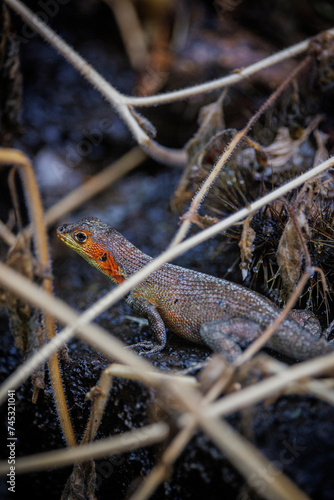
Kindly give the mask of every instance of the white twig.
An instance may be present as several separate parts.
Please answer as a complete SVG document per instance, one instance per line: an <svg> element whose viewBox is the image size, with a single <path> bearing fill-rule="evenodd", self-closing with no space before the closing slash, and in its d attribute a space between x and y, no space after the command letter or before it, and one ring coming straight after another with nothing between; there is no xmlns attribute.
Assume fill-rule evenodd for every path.
<svg viewBox="0 0 334 500"><path fill-rule="evenodd" d="M225 219L189 238L178 245L168 249L159 256L101 299L85 312L79 321L80 329L80 334L88 343L92 344L91 329L93 325L88 326L82 323L91 321L127 294L133 288L146 278L153 272L161 267L164 263L168 262L211 237L227 229L261 208L312 178L328 170L334 163L334 159L331 158L303 174L235 213ZM106 353L125 363L129 361L140 368L139 362L144 363L143 359L130 352L126 353L132 357L125 360L125 351L121 348L122 344L116 339L113 339L117 346ZM8 288L22 296L22 284L16 285L13 278L15 274L4 265L0 263L0 283L6 284ZM39 293L39 303L36 299L39 288L26 281L31 288L25 297L31 304L47 306L43 297L44 293ZM66 305L70 315L66 320L61 307L58 311L58 316L52 308L48 310L61 321L67 323L75 323L72 328L78 328L77 317ZM0 391L4 398L8 388L14 388L7 384L9 380L16 387L26 379L17 372L15 380L11 376L4 384L3 392ZM95 342L104 353L107 349L105 342L106 335L100 328L101 337L97 332L94 336ZM30 370L37 367L35 358L38 354L30 360L31 364ZM150 366L145 363L146 370Z"/></svg>
<svg viewBox="0 0 334 500"><path fill-rule="evenodd" d="M311 39L307 39L299 43L265 58L245 68L238 70L229 75L187 88L156 95L140 97L127 97L127 101L130 105L143 107L164 104L178 100L186 99L202 93L210 92L239 82L249 77L262 70L306 51ZM334 27L324 32L334 34Z"/></svg>
<svg viewBox="0 0 334 500"><path fill-rule="evenodd" d="M234 84L262 70L306 51L311 39L307 39L259 61L245 68L238 70L231 74L211 81L163 94L144 97L140 97L126 96L120 93L107 82L88 64L77 54L57 35L30 10L18 0L5 0L8 5L21 15L23 19L45 38L77 68L82 74L86 78L94 84L107 99L111 101L118 100L120 104L124 104L136 106L152 106L166 103L188 98L203 93L205 93ZM334 34L334 27L326 31L327 33ZM138 133L144 138L141 133L142 131Z"/></svg>
<svg viewBox="0 0 334 500"><path fill-rule="evenodd" d="M78 331L80 336L89 344L111 358L145 371L155 370L153 366L133 352L124 349L124 344L120 341L98 326L93 324L87 324L101 313L95 308L101 306L100 300L80 315L73 310L64 302L44 292L41 288L0 262L0 281L4 286L26 300L34 306L42 309L56 317L58 321L70 325L26 361L9 377L3 383L0 388L0 403L6 399L7 391L17 387L42 363L47 359L62 345L73 337L74 333ZM118 290L116 289L101 299L103 302Z"/></svg>
<svg viewBox="0 0 334 500"><path fill-rule="evenodd" d="M166 148L151 139L139 124L131 110L131 106L151 106L188 98L196 95L225 87L236 83L267 67L304 52L307 48L309 43L308 39L249 66L234 72L228 76L184 89L155 96L141 97L132 97L124 95L118 91L108 82L89 64L36 15L19 0L4 0L14 10L37 32L44 38L70 62L113 106L116 111L125 122L139 145L153 158L167 164L173 164L185 165L187 161L187 156L184 150ZM334 27L326 32L334 35Z"/></svg>
<svg viewBox="0 0 334 500"><path fill-rule="evenodd" d="M107 457L160 442L167 437L169 428L167 424L160 422L104 439L77 447L73 447L69 449L62 449L23 457L16 460L15 467L15 472L19 474L51 468L58 468L77 463L89 460ZM0 474L2 475L7 473L9 469L8 461L2 461L0 464Z"/></svg>
<svg viewBox="0 0 334 500"><path fill-rule="evenodd" d="M306 361L290 367L280 373L237 392L227 395L222 399L211 405L207 412L211 416L221 416L228 415L234 412L255 404L264 399L272 396L290 384L304 378L325 373L334 368L334 354L331 353L324 356L320 356L308 361Z"/></svg>
<svg viewBox="0 0 334 500"><path fill-rule="evenodd" d="M141 127L130 109L130 103L128 103L128 98L119 92L109 83L88 63L59 36L51 29L35 14L21 2L18 0L5 0L8 5L14 10L37 32L45 39L77 69L113 106L115 110L125 122L139 145L152 157L164 163L177 164L185 165L187 158L185 151L166 148L152 140Z"/></svg>

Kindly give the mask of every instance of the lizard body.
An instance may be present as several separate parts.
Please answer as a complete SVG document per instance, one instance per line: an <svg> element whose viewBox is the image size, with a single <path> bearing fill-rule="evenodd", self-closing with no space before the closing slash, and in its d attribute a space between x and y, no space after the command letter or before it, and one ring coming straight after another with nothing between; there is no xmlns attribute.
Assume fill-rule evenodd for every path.
<svg viewBox="0 0 334 500"><path fill-rule="evenodd" d="M183 338L201 344L206 344L214 350L220 352L230 361L234 361L244 347L257 338L275 319L279 315L281 310L267 298L240 285L202 273L170 264L165 264L131 291L126 300L135 312L148 319L150 328L159 344L141 342L134 346L151 347L147 354L162 351L166 342L166 327ZM142 252L117 231L94 217L88 217L76 223L63 225L58 228L57 233L58 237L99 270L108 276L115 284L119 284L151 261L151 257ZM296 310L285 319L268 342L268 346L284 354L301 360L334 351L334 345L318 337L321 332L320 325L313 315L309 314L309 325L305 316Z"/></svg>

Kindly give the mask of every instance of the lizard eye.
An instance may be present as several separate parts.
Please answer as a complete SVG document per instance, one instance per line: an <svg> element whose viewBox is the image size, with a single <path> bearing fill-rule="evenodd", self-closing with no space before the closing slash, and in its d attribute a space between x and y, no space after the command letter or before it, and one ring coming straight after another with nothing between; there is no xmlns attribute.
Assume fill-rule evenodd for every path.
<svg viewBox="0 0 334 500"><path fill-rule="evenodd" d="M82 232L79 232L75 234L74 237L78 243L84 243L86 241L87 237L87 235L86 234Z"/></svg>

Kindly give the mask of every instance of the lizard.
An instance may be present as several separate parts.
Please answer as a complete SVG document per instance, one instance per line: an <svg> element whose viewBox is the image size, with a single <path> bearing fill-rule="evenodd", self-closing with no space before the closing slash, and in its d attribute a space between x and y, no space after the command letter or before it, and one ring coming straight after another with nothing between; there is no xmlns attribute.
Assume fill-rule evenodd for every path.
<svg viewBox="0 0 334 500"><path fill-rule="evenodd" d="M203 273L172 264L166 263L138 285L132 289L125 299L134 312L147 319L151 331L157 342L140 342L131 346L143 348L140 354L150 355L161 351L166 346L166 328L187 340L210 347L213 351L221 353L228 362L234 362L246 347L259 336L275 319L282 310L266 297L241 285ZM72 224L63 224L57 228L57 236L93 266L110 278L117 286L153 259L141 251L116 230L95 217L88 217ZM276 351L299 360L303 360L334 351L334 345L321 337L321 326L313 312L292 310L265 345Z"/></svg>

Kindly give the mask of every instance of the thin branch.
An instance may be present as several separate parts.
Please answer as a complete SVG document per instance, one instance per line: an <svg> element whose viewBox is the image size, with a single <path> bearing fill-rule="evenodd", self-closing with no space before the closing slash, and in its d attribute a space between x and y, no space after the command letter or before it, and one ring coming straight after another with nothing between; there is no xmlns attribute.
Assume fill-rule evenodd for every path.
<svg viewBox="0 0 334 500"><path fill-rule="evenodd" d="M192 376L177 375L169 372L165 372L154 370L146 371L122 364L113 363L106 368L105 372L108 376L125 378L129 380L133 380L140 381L147 384L149 383L152 387L157 387L165 382L169 381L183 385L185 387L189 387L194 388L198 387L198 382L196 378Z"/></svg>
<svg viewBox="0 0 334 500"><path fill-rule="evenodd" d="M153 141L139 124L131 110L126 97L119 92L109 83L89 64L60 37L51 29L35 14L19 0L5 0L8 5L15 11L37 32L45 39L71 64L81 73L83 77L99 90L102 95L111 103L115 110L124 121L133 135L138 144L153 158L164 163L175 165L185 165L187 158L186 151L166 148Z"/></svg>
<svg viewBox="0 0 334 500"><path fill-rule="evenodd" d="M302 392L308 394L313 394L318 398L333 406L334 406L334 393L333 388L328 388L322 381L316 380L308 380L299 382L297 388Z"/></svg>
<svg viewBox="0 0 334 500"><path fill-rule="evenodd" d="M38 187L32 166L29 160L21 151L4 148L0 150L0 164L12 164L17 166L25 187L25 192L33 230L33 240L35 244L36 253L39 265L44 273L48 270L50 265L48 249L48 245L42 205ZM68 446L76 446L76 439L68 410L61 375L57 353L54 353L49 359L48 364L53 394L61 427ZM48 339L55 337L56 331L54 318L43 310L43 322L44 330ZM52 283L50 277L45 276L42 281L42 287L45 293L52 294Z"/></svg>
<svg viewBox="0 0 334 500"><path fill-rule="evenodd" d="M308 496L299 489L276 465L274 461L269 461L259 450L232 427L229 423L224 420L214 420L203 417L201 421L201 426L208 436L213 440L216 445L244 477L251 487L255 489L260 495L269 500L310 500Z"/></svg>
<svg viewBox="0 0 334 500"><path fill-rule="evenodd" d="M187 239L177 246L168 249L146 266L97 302L93 307L88 310L86 320L94 318L123 297L133 288L152 273L166 263L213 236L235 224L257 210L302 184L307 180L326 171L333 166L334 160L330 158L324 162L249 205L249 206L238 211L225 219ZM16 277L7 267L0 263L0 282L21 296L25 293L24 297L32 304L46 308L62 322L75 323L78 319L77 315L73 315L73 311L59 301L54 303L55 307L51 309L49 296L44 297L37 287L32 287L31 283L27 282L23 291L24 286L21 275ZM114 357L126 363L138 363L139 358L127 351L127 355L131 356L132 362L129 357L124 361L124 350L120 347L122 343L118 342ZM84 325L80 327L81 335L86 338L87 342L91 343L89 332L93 325L88 326ZM100 349L105 353L104 339L100 338ZM16 384L22 383L23 379L17 374L15 380ZM31 363L31 367L36 368L36 359ZM4 382L6 390L12 387ZM52 300L57 301L54 297Z"/></svg>
<svg viewBox="0 0 334 500"><path fill-rule="evenodd" d="M290 367L281 373L234 393L227 395L222 399L217 402L212 404L210 408L208 408L207 413L213 416L222 416L230 414L255 404L263 400L268 397L272 397L276 393L284 389L290 384L304 378L324 374L334 369L334 352L324 356L320 356L308 361L297 364Z"/></svg>
<svg viewBox="0 0 334 500"><path fill-rule="evenodd" d="M131 106L143 106L154 105L186 98L202 93L207 92L233 84L265 68L301 53L308 49L309 40L304 41L234 73L226 77L182 90L157 96L141 97L128 97L119 92L109 83L89 64L19 0L4 0L14 10L37 32L44 38L59 52L112 104L116 111L125 122L139 145L153 158L167 164L185 165L187 161L186 151L166 148L152 140L139 124L131 110ZM334 29L330 29L327 33L334 34Z"/></svg>
<svg viewBox="0 0 334 500"><path fill-rule="evenodd" d="M0 403L6 400L8 390L16 388L46 359L73 336L75 331L89 344L111 358L145 371L154 370L153 366L133 352L124 349L123 343L95 324L86 324L90 318L95 318L99 313L95 304L80 315L62 301L45 292L40 288L7 266L0 262L0 281L5 287L18 295L34 306L38 307L55 316L59 322L70 325L51 340L25 362L9 377L3 383L0 388ZM116 293L117 289L111 292ZM109 292L106 297L110 296Z"/></svg>
<svg viewBox="0 0 334 500"><path fill-rule="evenodd" d="M133 450L146 446L161 442L167 437L169 429L168 425L160 422L114 436L108 438L102 439L97 442L91 443L76 447L37 454L16 459L15 468L15 472L18 474L51 468L58 468L73 464L95 459L107 457ZM7 474L9 466L7 460L0 462L0 475Z"/></svg>
<svg viewBox="0 0 334 500"><path fill-rule="evenodd" d="M309 500L307 496L286 476L277 467L273 462L269 462L261 452L224 420L214 417L212 412L209 412L209 408L203 408L199 395L194 391L180 391L180 387L176 385L167 384L170 394L175 396L178 400L182 400L183 404L191 414L191 419L195 416L199 425L206 434L210 437L213 442L230 461L243 476L250 485L263 496L269 500L291 500L291 498L301 500ZM273 473L268 476L269 468Z"/></svg>
<svg viewBox="0 0 334 500"><path fill-rule="evenodd" d="M229 75L197 85L178 90L150 96L138 97L127 97L127 102L132 105L141 107L148 106L154 106L189 98L197 95L226 87L237 83L253 75L262 70L279 63L285 60L301 54L306 51L312 38L310 38L298 43L259 61L244 68L235 70ZM323 32L334 35L334 27Z"/></svg>
<svg viewBox="0 0 334 500"><path fill-rule="evenodd" d="M194 197L190 207L187 212L182 218L183 221L171 245L173 246L182 241L188 231L197 212L204 198L228 159L231 155L236 147L249 131L254 124L268 107L270 107L288 85L297 75L311 60L310 56L307 56L281 84L271 95L255 114L251 118L246 125L241 131L237 132L227 147L218 160L216 164L203 183L201 187Z"/></svg>
<svg viewBox="0 0 334 500"><path fill-rule="evenodd" d="M192 437L198 426L196 418L189 416L187 423L174 438L162 455L160 460L154 467L150 473L139 487L134 493L129 500L145 500L150 497L153 493L165 479L168 475L173 465L184 449ZM224 376L219 380L201 400L201 406L204 407L213 401L216 397L216 389L221 393L231 379L233 368L229 366L224 372Z"/></svg>
<svg viewBox="0 0 334 500"><path fill-rule="evenodd" d="M137 167L147 158L146 154L142 152L139 148L134 148L100 172L63 198L46 211L45 216L45 222L48 227L56 222L61 217L85 203L85 202L112 185L112 184Z"/></svg>
<svg viewBox="0 0 334 500"><path fill-rule="evenodd" d="M93 388L87 395L92 401L90 416L88 423L81 442L81 445L93 440L101 422L108 399L114 377L120 377L135 380L139 382L141 381L150 387L158 387L167 381L183 385L185 387L197 387L198 383L195 377L185 376L179 376L168 373L164 373L156 371L139 370L129 366L113 363L104 370L100 378L98 385Z"/></svg>
<svg viewBox="0 0 334 500"><path fill-rule="evenodd" d="M134 4L131 0L104 0L107 5L112 9L115 18L129 59L132 67L138 71L143 69L147 62L149 57L144 34Z"/></svg>
<svg viewBox="0 0 334 500"><path fill-rule="evenodd" d="M148 156L139 148L134 148L126 153L120 158L74 190L53 205L45 212L44 219L46 226L50 226L69 212L74 210L95 196L111 186L115 182L140 165ZM16 241L16 236L8 229L4 223L0 219L0 237L11 247ZM32 232L29 224L24 230L24 234Z"/></svg>
<svg viewBox="0 0 334 500"><path fill-rule="evenodd" d="M10 231L6 225L5 223L0 220L0 236L6 244L10 247L11 247L15 244L16 240L16 236Z"/></svg>
<svg viewBox="0 0 334 500"><path fill-rule="evenodd" d="M147 500L164 480L165 481L169 474L172 466L180 455L185 447L187 445L197 428L197 422L193 419L194 423L189 424L179 431L163 454L161 458L157 464L139 487L128 500Z"/></svg>
<svg viewBox="0 0 334 500"><path fill-rule="evenodd" d="M309 394L313 394L320 399L334 406L334 393L333 389L334 379L332 378L325 380L326 379L317 380L308 378L304 378L294 383L288 385L289 392L297 393ZM281 373L287 369L286 365L278 360L268 356L265 356L265 361L261 360L264 365L266 370L276 374ZM285 390L286 394L288 391Z"/></svg>

